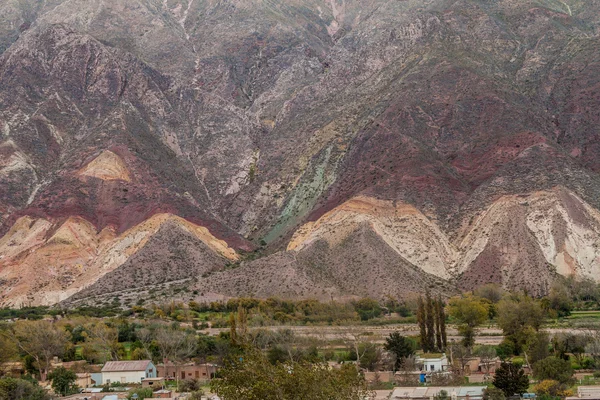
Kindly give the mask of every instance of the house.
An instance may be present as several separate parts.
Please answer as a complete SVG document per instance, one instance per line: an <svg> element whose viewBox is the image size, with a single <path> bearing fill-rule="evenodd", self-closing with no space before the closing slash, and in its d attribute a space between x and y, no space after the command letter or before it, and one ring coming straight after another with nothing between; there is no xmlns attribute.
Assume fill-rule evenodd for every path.
<svg viewBox="0 0 600 400"><path fill-rule="evenodd" d="M483 399L483 394L487 386L472 386L470 387L397 387L392 393L390 399L395 400L403 399L404 400L429 400L438 395L441 391L445 391L450 399L455 400L479 400Z"/></svg>
<svg viewBox="0 0 600 400"><path fill-rule="evenodd" d="M156 368L150 360L142 360L138 361L110 361L105 364L101 371L102 377L102 385L118 382L119 383L141 383L142 379L149 378L153 378L157 377L157 373Z"/></svg>
<svg viewBox="0 0 600 400"><path fill-rule="evenodd" d="M157 369L159 377L163 377L167 379L194 379L202 381L208 381L215 377L218 368L215 364L201 364L189 363L181 365L176 365L170 362L165 364L159 364Z"/></svg>
<svg viewBox="0 0 600 400"><path fill-rule="evenodd" d="M447 371L449 363L445 354L425 354L416 358L415 362L420 371L429 373L434 372L440 372Z"/></svg>

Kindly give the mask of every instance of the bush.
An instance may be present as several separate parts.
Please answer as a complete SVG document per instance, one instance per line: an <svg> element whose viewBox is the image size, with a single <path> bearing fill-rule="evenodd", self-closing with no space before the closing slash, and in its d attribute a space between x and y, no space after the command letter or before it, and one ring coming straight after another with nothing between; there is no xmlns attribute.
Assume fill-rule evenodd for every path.
<svg viewBox="0 0 600 400"><path fill-rule="evenodd" d="M127 396L127 399L131 399L134 394L138 394L138 399L141 400L148 398L152 398L153 396L153 390L150 388L136 388L138 389L134 389L130 390Z"/></svg>
<svg viewBox="0 0 600 400"><path fill-rule="evenodd" d="M537 395L537 400L562 400L562 398L561 397L553 396L547 394Z"/></svg>
<svg viewBox="0 0 600 400"><path fill-rule="evenodd" d="M440 392L432 398L434 398L434 400L447 400L449 399L448 392L445 390L440 390Z"/></svg>
<svg viewBox="0 0 600 400"><path fill-rule="evenodd" d="M502 390L495 387L490 387L486 389L485 388L483 395L483 400L505 400L506 398L503 391Z"/></svg>
<svg viewBox="0 0 600 400"><path fill-rule="evenodd" d="M204 398L204 392L201 390L193 392L187 398L187 400L203 400Z"/></svg>
<svg viewBox="0 0 600 400"><path fill-rule="evenodd" d="M566 385L559 382L555 380L543 380L534 387L534 392L538 395L546 395L552 397L564 397L571 396L574 394L569 390L568 390Z"/></svg>
<svg viewBox="0 0 600 400"><path fill-rule="evenodd" d="M581 363L581 367L584 369L592 369L596 367L594 359L587 357L583 359Z"/></svg>
<svg viewBox="0 0 600 400"><path fill-rule="evenodd" d="M178 391L181 392L194 392L199 391L201 390L201 386L200 382L196 379L187 379L179 382L179 387Z"/></svg>

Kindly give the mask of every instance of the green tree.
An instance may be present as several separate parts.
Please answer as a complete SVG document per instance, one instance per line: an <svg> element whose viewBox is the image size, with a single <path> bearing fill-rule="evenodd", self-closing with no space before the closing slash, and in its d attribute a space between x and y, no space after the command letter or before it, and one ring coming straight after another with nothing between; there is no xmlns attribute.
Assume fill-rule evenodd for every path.
<svg viewBox="0 0 600 400"><path fill-rule="evenodd" d="M240 356L228 359L220 372L220 378L211 381L211 390L224 400L270 400L293 399L330 400L362 400L370 395L364 377L359 373L354 365L349 364L343 365L341 369L330 369L326 363L316 363L292 362L271 364L260 350L252 347L246 347Z"/></svg>
<svg viewBox="0 0 600 400"><path fill-rule="evenodd" d="M539 302L525 294L519 294L517 295L507 296L498 303L498 315L497 320L498 324L503 331L505 338L513 344L515 354L520 354L529 339L532 332L538 331L544 320L544 314Z"/></svg>
<svg viewBox="0 0 600 400"><path fill-rule="evenodd" d="M402 336L398 331L391 333L386 339L384 346L384 349L388 351L393 354L395 359L394 364L394 370L400 369L403 365L406 359L414 354L416 349L416 345L414 341L410 338Z"/></svg>
<svg viewBox="0 0 600 400"><path fill-rule="evenodd" d="M502 362L501 366L496 371L493 383L495 387L503 391L503 392L507 398L516 394L520 395L528 391L529 384L529 380L521 366L513 363Z"/></svg>
<svg viewBox="0 0 600 400"><path fill-rule="evenodd" d="M435 335L435 309L431 295L428 290L426 293L426 334L427 346L431 351L435 350L436 346Z"/></svg>
<svg viewBox="0 0 600 400"><path fill-rule="evenodd" d="M506 338L502 340L502 341L496 348L496 355L503 361L505 361L509 359L514 355L515 355L515 350L513 342L506 339Z"/></svg>
<svg viewBox="0 0 600 400"><path fill-rule="evenodd" d="M547 380L554 380L564 384L572 382L573 371L570 362L556 357L551 356L537 362L533 366L533 375L538 381Z"/></svg>
<svg viewBox="0 0 600 400"><path fill-rule="evenodd" d="M440 297L438 295L438 299L434 299L434 317L435 327L436 347L441 351L443 351L445 347L443 343L442 334L442 321L441 321L443 314L443 304Z"/></svg>
<svg viewBox="0 0 600 400"><path fill-rule="evenodd" d="M376 318L382 315L382 309L378 301L368 298L363 298L353 303L354 307L356 311L359 315L361 320L365 321L371 319Z"/></svg>
<svg viewBox="0 0 600 400"><path fill-rule="evenodd" d="M552 286L548 294L546 303L549 310L553 312L555 317L562 317L569 316L574 306L573 301L571 295L567 286L559 282L555 282Z"/></svg>
<svg viewBox="0 0 600 400"><path fill-rule="evenodd" d="M467 295L459 296L450 299L448 309L449 307L449 313L458 323L458 331L463 337L462 343L466 347L470 348L474 345L475 339L476 328L488 318L488 309L487 305L482 299L472 295L468 294Z"/></svg>
<svg viewBox="0 0 600 400"><path fill-rule="evenodd" d="M554 354L559 358L567 360L569 359L569 352L576 358L577 362L581 365L586 351L586 346L588 349L590 354L594 356L593 350L587 345L593 340L592 336L569 333L561 333L554 335L552 342L554 350Z"/></svg>
<svg viewBox="0 0 600 400"><path fill-rule="evenodd" d="M18 355L16 346L14 340L11 340L11 332L8 328L4 326L0 326L0 365L13 359ZM2 373L0 370L0 376Z"/></svg>
<svg viewBox="0 0 600 400"><path fill-rule="evenodd" d="M442 350L444 350L447 346L447 341L446 322L445 305L440 295L439 297L438 295L439 312L438 316L441 333L442 346Z"/></svg>
<svg viewBox="0 0 600 400"><path fill-rule="evenodd" d="M78 388L75 384L77 377L76 373L71 370L68 370L63 367L58 367L51 372L48 376L48 379L52 381L52 387L55 393L65 396L76 393Z"/></svg>
<svg viewBox="0 0 600 400"><path fill-rule="evenodd" d="M426 319L426 311L425 304L422 297L419 295L417 306L417 320L419 327L419 343L423 351L427 352L431 350L428 346L427 334Z"/></svg>
<svg viewBox="0 0 600 400"><path fill-rule="evenodd" d="M27 380L11 378L0 379L0 400L50 400L51 398L43 388Z"/></svg>
<svg viewBox="0 0 600 400"><path fill-rule="evenodd" d="M528 365L531 365L543 359L544 359L550 355L549 346L550 348L550 342L548 334L545 332L539 331L533 333L529 335L529 338L525 345L524 352Z"/></svg>

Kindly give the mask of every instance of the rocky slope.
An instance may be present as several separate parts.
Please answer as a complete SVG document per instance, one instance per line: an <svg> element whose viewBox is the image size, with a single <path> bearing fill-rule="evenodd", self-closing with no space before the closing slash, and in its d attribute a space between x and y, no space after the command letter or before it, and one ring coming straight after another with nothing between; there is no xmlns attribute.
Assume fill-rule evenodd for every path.
<svg viewBox="0 0 600 400"><path fill-rule="evenodd" d="M122 0L7 0L0 4L0 293L3 304L51 304L77 293L76 300L181 280L204 296L277 295L293 297L402 296L428 289L446 294L490 281L543 294L557 274L598 278L598 210L600 206L600 2L595 0L404 0L269 0L142 0L134 2ZM131 231L147 231L132 249Z"/></svg>

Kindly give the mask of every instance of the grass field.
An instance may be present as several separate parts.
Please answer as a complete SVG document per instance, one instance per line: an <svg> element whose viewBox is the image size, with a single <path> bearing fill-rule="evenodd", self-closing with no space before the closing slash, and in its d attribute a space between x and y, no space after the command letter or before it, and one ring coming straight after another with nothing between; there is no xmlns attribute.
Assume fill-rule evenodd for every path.
<svg viewBox="0 0 600 400"><path fill-rule="evenodd" d="M571 320L576 319L600 319L600 311L596 310L592 311L574 311L567 319Z"/></svg>

